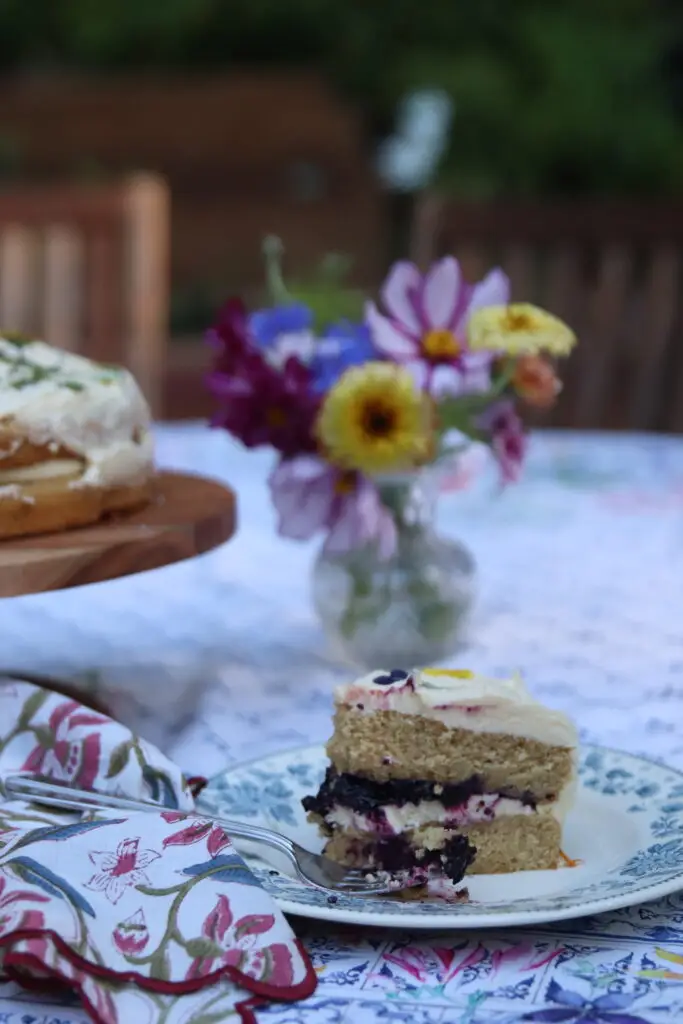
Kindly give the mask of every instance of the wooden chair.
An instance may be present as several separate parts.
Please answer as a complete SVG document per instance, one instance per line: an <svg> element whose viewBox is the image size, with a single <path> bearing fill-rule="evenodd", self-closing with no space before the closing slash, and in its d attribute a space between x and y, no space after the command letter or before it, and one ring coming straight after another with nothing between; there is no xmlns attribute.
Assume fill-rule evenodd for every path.
<svg viewBox="0 0 683 1024"><path fill-rule="evenodd" d="M556 313L572 325L579 336L579 347L563 368L565 386L551 421L556 425L579 427L683 431L683 304L681 282L683 247L683 204L586 202L571 203L509 202L466 204L431 194L418 202L412 237L413 257L422 267L448 252L460 257L466 277L473 281L494 265L501 265L511 277L513 299L532 301Z"/></svg>
<svg viewBox="0 0 683 1024"><path fill-rule="evenodd" d="M135 374L155 413L159 415L165 362L169 295L169 192L163 180L145 173L115 184L89 187L72 185L11 187L0 192L0 328L34 334L58 346L100 361L125 365Z"/></svg>

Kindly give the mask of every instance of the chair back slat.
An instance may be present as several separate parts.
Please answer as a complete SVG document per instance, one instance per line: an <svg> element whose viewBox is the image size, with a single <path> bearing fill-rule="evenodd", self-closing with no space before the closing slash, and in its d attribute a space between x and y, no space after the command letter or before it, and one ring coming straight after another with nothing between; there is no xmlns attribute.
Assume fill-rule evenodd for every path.
<svg viewBox="0 0 683 1024"><path fill-rule="evenodd" d="M37 242L33 232L17 224L10 224L0 236L0 311L3 329L22 332L30 332L37 321L36 292L37 277L39 272Z"/></svg>
<svg viewBox="0 0 683 1024"><path fill-rule="evenodd" d="M513 299L536 302L571 323L582 343L563 369L565 386L550 421L556 425L590 428L683 429L683 205L626 203L519 203L467 204L432 195L417 203L411 251L422 267L445 254L468 250L483 254L485 266L500 265L510 275Z"/></svg>
<svg viewBox="0 0 683 1024"><path fill-rule="evenodd" d="M83 284L83 265L84 255L82 241L77 232L66 226L57 225L46 229L44 244L44 325L41 334L57 347L77 352L81 350L83 325L80 313L83 306L81 291Z"/></svg>
<svg viewBox="0 0 683 1024"><path fill-rule="evenodd" d="M510 278L511 292L513 300L518 300L524 297L529 298L533 292L535 282L533 252L528 246L513 243L505 250L502 261Z"/></svg>
<svg viewBox="0 0 683 1024"><path fill-rule="evenodd" d="M641 424L653 420L657 415L658 396L662 386L662 376L665 365L667 345L674 332L681 264L680 256L675 247L665 243L655 251L648 269L644 290L641 314L638 319L638 333L637 344L641 352L640 363L630 413L630 426L635 429Z"/></svg>
<svg viewBox="0 0 683 1024"><path fill-rule="evenodd" d="M583 384L577 403L576 424L579 428L589 428L599 419L609 380L610 374L620 369L622 314L627 293L631 264L628 253L622 245L610 245L600 254L597 275L597 283L585 309L588 316L587 333L590 338L600 338L600 344L594 348L585 346L577 351L577 358L580 362Z"/></svg>
<svg viewBox="0 0 683 1024"><path fill-rule="evenodd" d="M156 416L161 414L161 396L167 339L169 291L170 202L166 184L154 175L137 175L113 185L79 188L71 186L9 188L0 191L0 329L17 330L42 336L51 343L103 362L125 364L136 376Z"/></svg>
<svg viewBox="0 0 683 1024"><path fill-rule="evenodd" d="M86 314L89 342L89 357L105 363L115 363L120 350L122 338L121 334L120 313L122 298L120 290L121 272L117 265L121 257L121 245L112 233L103 231L92 232L87 241L87 270L89 281L87 292L87 309ZM125 347L127 339L122 339Z"/></svg>

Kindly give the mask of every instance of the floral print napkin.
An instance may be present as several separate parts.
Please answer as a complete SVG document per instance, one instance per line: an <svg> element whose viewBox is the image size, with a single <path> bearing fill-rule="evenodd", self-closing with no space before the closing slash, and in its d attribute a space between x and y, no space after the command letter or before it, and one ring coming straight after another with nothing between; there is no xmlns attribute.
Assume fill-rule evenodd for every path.
<svg viewBox="0 0 683 1024"><path fill-rule="evenodd" d="M4 973L27 987L66 984L76 990L96 1024L115 1024L129 1020L161 1024L254 1020L253 1008L264 1000L298 1000L313 992L317 982L309 960L280 911L254 878L220 826L192 814L193 796L179 769L153 747L133 735L125 727L62 696L26 683L0 682L0 777L21 769L95 790L160 802L160 813L111 814L79 821L74 815L44 812L39 806L13 801L0 806L0 959Z"/></svg>

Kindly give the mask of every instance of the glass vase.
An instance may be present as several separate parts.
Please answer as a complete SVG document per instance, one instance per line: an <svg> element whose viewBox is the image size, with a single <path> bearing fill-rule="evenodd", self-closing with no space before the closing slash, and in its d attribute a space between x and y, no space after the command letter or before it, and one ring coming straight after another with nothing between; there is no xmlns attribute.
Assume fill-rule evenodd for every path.
<svg viewBox="0 0 683 1024"><path fill-rule="evenodd" d="M383 481L379 485L382 502L391 512L396 526L397 538L395 553L386 560L373 545L354 550L342 555L331 555L322 550L314 564L312 584L314 605L326 632L336 649L347 660L367 668L417 667L440 661L454 653L463 641L475 588L475 561L467 548L457 541L439 535L434 527L438 481L435 471L424 471L419 474Z"/></svg>

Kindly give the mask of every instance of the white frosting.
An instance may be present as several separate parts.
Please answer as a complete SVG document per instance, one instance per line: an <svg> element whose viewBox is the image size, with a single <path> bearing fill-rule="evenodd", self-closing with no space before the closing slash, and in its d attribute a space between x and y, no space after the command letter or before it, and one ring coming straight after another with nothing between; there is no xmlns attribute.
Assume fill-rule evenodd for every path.
<svg viewBox="0 0 683 1024"><path fill-rule="evenodd" d="M532 697L520 676L502 680L467 671L424 669L413 671L408 677L382 683L376 680L392 676L385 670L375 671L346 686L339 687L335 694L336 703L357 708L365 713L390 711L438 720L449 728L459 728L474 732L508 734L535 740L549 745L576 748L579 737L574 723L563 713L546 707Z"/></svg>
<svg viewBox="0 0 683 1024"><path fill-rule="evenodd" d="M153 470L153 444L150 432L150 410L132 375L126 370L104 366L78 355L57 349L38 341L19 344L0 335L0 419L7 420L15 431L36 446L66 447L83 461L83 475L69 486L113 486L144 481ZM32 466L33 475L22 478L0 477L0 482L10 483L44 478L53 472L49 469L38 471Z"/></svg>

